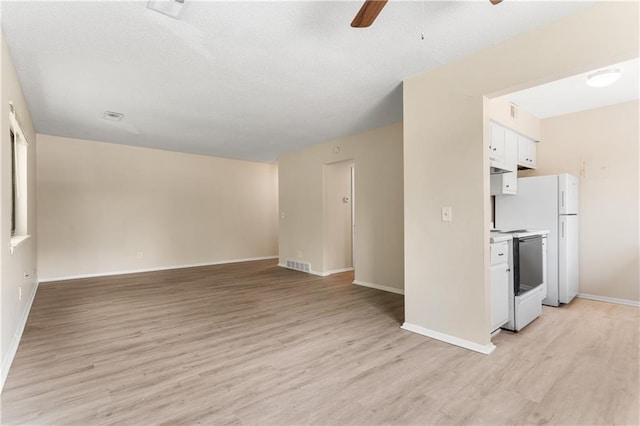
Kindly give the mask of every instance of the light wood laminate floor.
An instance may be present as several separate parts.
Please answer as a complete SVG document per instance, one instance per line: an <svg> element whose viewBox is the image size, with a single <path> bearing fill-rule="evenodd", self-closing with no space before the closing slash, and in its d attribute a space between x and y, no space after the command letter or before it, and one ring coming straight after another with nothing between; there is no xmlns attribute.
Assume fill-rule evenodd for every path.
<svg viewBox="0 0 640 426"><path fill-rule="evenodd" d="M325 424L639 424L639 309L579 299L561 308L545 308L542 316L518 334L504 332L493 338L498 349L488 357L402 330L403 296L351 285L351 273L322 278L276 267L274 260L52 283L41 285L2 396L2 424L137 424L269 424L288 425Z"/></svg>

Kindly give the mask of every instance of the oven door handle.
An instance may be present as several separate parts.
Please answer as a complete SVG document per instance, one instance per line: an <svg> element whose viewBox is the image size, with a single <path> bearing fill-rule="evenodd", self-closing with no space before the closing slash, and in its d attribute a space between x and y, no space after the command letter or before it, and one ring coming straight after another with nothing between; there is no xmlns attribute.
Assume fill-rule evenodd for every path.
<svg viewBox="0 0 640 426"><path fill-rule="evenodd" d="M542 235L534 235L532 236L522 237L518 237L518 240L523 241L525 241L535 239L542 238Z"/></svg>

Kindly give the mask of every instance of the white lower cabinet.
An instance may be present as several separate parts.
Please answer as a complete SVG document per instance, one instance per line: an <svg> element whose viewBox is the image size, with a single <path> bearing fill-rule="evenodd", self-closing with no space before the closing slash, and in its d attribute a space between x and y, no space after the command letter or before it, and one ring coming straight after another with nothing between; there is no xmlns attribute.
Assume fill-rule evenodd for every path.
<svg viewBox="0 0 640 426"><path fill-rule="evenodd" d="M504 242L491 244L491 266L490 270L491 282L491 333L509 321L509 288L509 275L510 271L508 261L508 256L499 256L500 253L506 253L508 249L508 243Z"/></svg>

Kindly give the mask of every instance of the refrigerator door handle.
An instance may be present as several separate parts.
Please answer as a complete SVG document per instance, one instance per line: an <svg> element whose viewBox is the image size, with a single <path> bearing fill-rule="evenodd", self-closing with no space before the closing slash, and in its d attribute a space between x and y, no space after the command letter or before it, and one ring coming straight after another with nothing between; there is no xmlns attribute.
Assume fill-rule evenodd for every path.
<svg viewBox="0 0 640 426"><path fill-rule="evenodd" d="M564 208L565 206L565 192L563 189L561 192L561 207Z"/></svg>
<svg viewBox="0 0 640 426"><path fill-rule="evenodd" d="M561 223L561 238L564 239L565 237L565 223L563 220Z"/></svg>

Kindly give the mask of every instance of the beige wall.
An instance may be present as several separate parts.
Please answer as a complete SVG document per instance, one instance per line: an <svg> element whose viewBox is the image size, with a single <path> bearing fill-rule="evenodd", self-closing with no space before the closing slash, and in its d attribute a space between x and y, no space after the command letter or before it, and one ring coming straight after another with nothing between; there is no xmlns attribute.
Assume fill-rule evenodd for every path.
<svg viewBox="0 0 640 426"><path fill-rule="evenodd" d="M490 200L487 150L489 108L485 96L492 98L602 66L638 56L638 3L602 3L601 4L483 51L404 82L405 315L406 327L430 336L484 352L492 351L489 330L489 244ZM440 222L440 208L449 205L453 208L453 222Z"/></svg>
<svg viewBox="0 0 640 426"><path fill-rule="evenodd" d="M512 117L510 113L511 109L511 102L503 97L488 99L488 113L490 119L499 123L506 127L530 138L536 141L540 140L541 127L540 120L536 117L527 111L518 107L518 113L516 117Z"/></svg>
<svg viewBox="0 0 640 426"><path fill-rule="evenodd" d="M280 213L285 215L280 218L279 251L281 264L288 259L310 262L312 271L323 274L328 271L324 269L323 238L323 165L340 161L354 160L355 168L355 280L360 283L375 286L394 291L403 291L403 216L402 211L403 199L402 176L402 123L389 126L311 147L304 150L284 155L278 160ZM334 153L334 147L339 147L339 153Z"/></svg>
<svg viewBox="0 0 640 426"><path fill-rule="evenodd" d="M0 73L0 183L0 267L1 289L0 295L1 323L0 353L2 362L1 383L3 384L19 341L20 335L28 314L31 299L36 289L36 243L37 239L36 206L36 136L29 112L4 36L0 33L1 52ZM13 102L20 125L28 141L27 176L27 231L31 237L20 244L12 255L10 251L11 227L11 195L12 191L11 166L11 146L9 132L9 102ZM22 300L19 299L19 287L22 287Z"/></svg>
<svg viewBox="0 0 640 426"><path fill-rule="evenodd" d="M212 263L217 262L277 255L277 169L276 165L242 161L43 135L39 135L38 166L39 276L41 281L68 277Z"/></svg>
<svg viewBox="0 0 640 426"><path fill-rule="evenodd" d="M639 134L640 114L639 103L635 101L542 120L542 140L537 149L538 168L528 175L547 175L567 172L580 177L580 293L606 297L639 301L639 267L639 190Z"/></svg>
<svg viewBox="0 0 640 426"><path fill-rule="evenodd" d="M353 165L352 160L325 165L323 170L324 174L324 224L324 260L325 264L324 271L334 271L352 267L352 235L351 218L352 214L351 185L351 172ZM344 197L349 197L349 202L344 202Z"/></svg>

